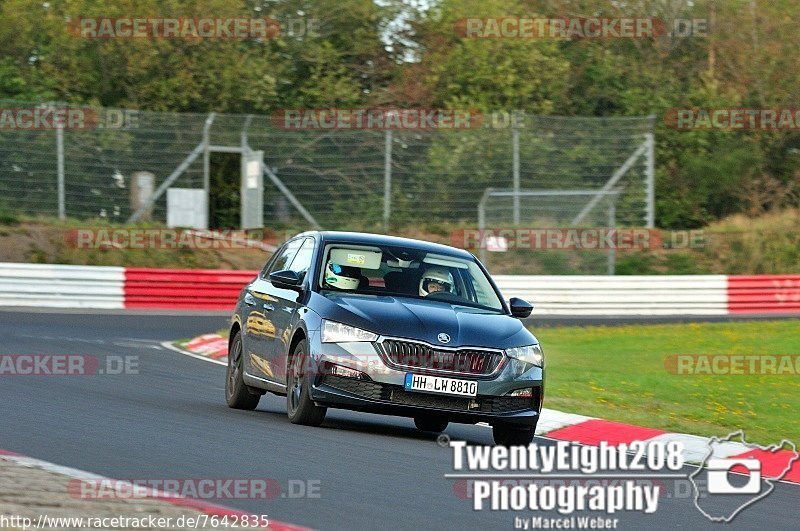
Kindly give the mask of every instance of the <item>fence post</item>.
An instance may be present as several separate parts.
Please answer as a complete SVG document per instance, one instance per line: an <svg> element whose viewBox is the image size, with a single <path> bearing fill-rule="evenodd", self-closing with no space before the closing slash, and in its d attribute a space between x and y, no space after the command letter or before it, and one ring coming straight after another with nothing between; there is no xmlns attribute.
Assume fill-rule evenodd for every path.
<svg viewBox="0 0 800 531"><path fill-rule="evenodd" d="M210 216L210 128L215 118L216 112L210 113L205 122L203 129L203 180L203 186L206 196L206 203L207 207L206 218L211 223Z"/></svg>
<svg viewBox="0 0 800 531"><path fill-rule="evenodd" d="M478 209L479 257L481 262L486 266L486 260L487 258L485 245L483 245L484 239L484 232L486 225L486 220L485 216L486 204L489 198L496 189L491 188L487 188L484 192L478 205Z"/></svg>
<svg viewBox="0 0 800 531"><path fill-rule="evenodd" d="M654 228L655 206L655 196L654 155L654 137L653 133L646 133L647 148L645 153L646 175L646 194L647 198L646 225L647 228Z"/></svg>
<svg viewBox="0 0 800 531"><path fill-rule="evenodd" d="M513 222L515 226L518 226L520 222L520 199L519 195L520 187L520 148L519 144L520 140L518 124L513 119L512 128L512 163L513 185L514 194L513 197Z"/></svg>
<svg viewBox="0 0 800 531"><path fill-rule="evenodd" d="M392 150L392 130L387 128L385 132L384 175L384 196L383 223L384 231L388 233L391 208L391 172Z"/></svg>
<svg viewBox="0 0 800 531"><path fill-rule="evenodd" d="M614 194L607 197L610 203L608 214L609 229L614 231L614 243L609 248L607 267L607 275L615 275L616 248L619 238L616 232L616 203L618 195Z"/></svg>
<svg viewBox="0 0 800 531"><path fill-rule="evenodd" d="M66 220L65 201L65 174L64 151L64 129L63 124L59 121L56 126L57 167L58 209L58 216L60 220Z"/></svg>

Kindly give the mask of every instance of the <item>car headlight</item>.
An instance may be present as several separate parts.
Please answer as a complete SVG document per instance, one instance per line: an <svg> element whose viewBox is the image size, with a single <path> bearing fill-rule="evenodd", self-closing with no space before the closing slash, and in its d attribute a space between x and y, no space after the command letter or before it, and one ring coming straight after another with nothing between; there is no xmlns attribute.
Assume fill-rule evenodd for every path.
<svg viewBox="0 0 800 531"><path fill-rule="evenodd" d="M542 350L539 344L506 349L505 352L508 356L534 365L539 367L543 367L544 359Z"/></svg>
<svg viewBox="0 0 800 531"><path fill-rule="evenodd" d="M378 338L377 334L358 328L333 321L323 320L322 327L322 337L321 341L324 343L357 342L369 342L374 341Z"/></svg>

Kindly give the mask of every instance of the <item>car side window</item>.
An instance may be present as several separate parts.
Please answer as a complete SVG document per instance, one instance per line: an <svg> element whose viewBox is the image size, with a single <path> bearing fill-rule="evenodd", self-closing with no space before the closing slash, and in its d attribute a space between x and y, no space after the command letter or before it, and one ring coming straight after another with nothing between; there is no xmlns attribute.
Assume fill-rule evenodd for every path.
<svg viewBox="0 0 800 531"><path fill-rule="evenodd" d="M276 252L277 256L265 270L263 274L263 278L268 279L269 274L273 272L288 269L288 267L297 253L304 240L305 239L297 239L289 242Z"/></svg>
<svg viewBox="0 0 800 531"><path fill-rule="evenodd" d="M288 268L289 269L298 273L301 282L303 281L307 272L311 265L314 249L314 242L313 238L306 238L296 255L295 255Z"/></svg>
<svg viewBox="0 0 800 531"><path fill-rule="evenodd" d="M276 250L273 254L267 261L260 273L260 278L267 278L268 271L269 271L272 265L276 260L279 254L284 251L284 245Z"/></svg>

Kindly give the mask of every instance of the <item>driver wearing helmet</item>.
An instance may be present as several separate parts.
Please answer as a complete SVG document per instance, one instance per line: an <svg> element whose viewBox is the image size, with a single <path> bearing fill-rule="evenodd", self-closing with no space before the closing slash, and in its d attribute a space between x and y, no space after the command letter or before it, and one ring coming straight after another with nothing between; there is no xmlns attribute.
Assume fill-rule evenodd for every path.
<svg viewBox="0 0 800 531"><path fill-rule="evenodd" d="M450 272L444 268L435 266L427 269L420 280L419 291L420 295L424 297L432 293L443 292L455 293L454 286L454 281Z"/></svg>
<svg viewBox="0 0 800 531"><path fill-rule="evenodd" d="M359 268L351 266L345 266L329 261L326 268L324 280L327 285L331 287L343 290L356 290L359 285L361 277L361 272Z"/></svg>

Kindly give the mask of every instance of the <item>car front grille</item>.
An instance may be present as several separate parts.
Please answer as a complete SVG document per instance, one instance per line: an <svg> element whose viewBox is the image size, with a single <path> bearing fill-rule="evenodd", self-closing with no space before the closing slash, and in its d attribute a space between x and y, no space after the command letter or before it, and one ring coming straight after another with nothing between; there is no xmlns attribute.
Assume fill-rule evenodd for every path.
<svg viewBox="0 0 800 531"><path fill-rule="evenodd" d="M493 373L503 359L503 354L495 351L474 349L469 348L448 350L438 348L420 343L392 339L388 339L376 344L391 365L407 368L420 369L434 373L439 372L451 374L476 375L488 375Z"/></svg>
<svg viewBox="0 0 800 531"><path fill-rule="evenodd" d="M446 409L462 411L470 411L470 403L472 399L464 397L460 397L444 395L437 395L425 393L418 393L408 392L401 389L396 389L392 391L391 401L398 404L441 409Z"/></svg>
<svg viewBox="0 0 800 531"><path fill-rule="evenodd" d="M391 387L394 387L367 380L368 381L332 375L327 375L323 378L322 383L343 391L366 398L377 400L390 400L391 394Z"/></svg>
<svg viewBox="0 0 800 531"><path fill-rule="evenodd" d="M534 388L534 396L530 398L505 396L494 397L490 396L478 396L474 398L405 391L402 386L383 384L368 380L359 380L339 376L325 375L320 383L331 387L360 397L402 405L458 411L486 413L509 413L533 409L539 406L538 389Z"/></svg>

